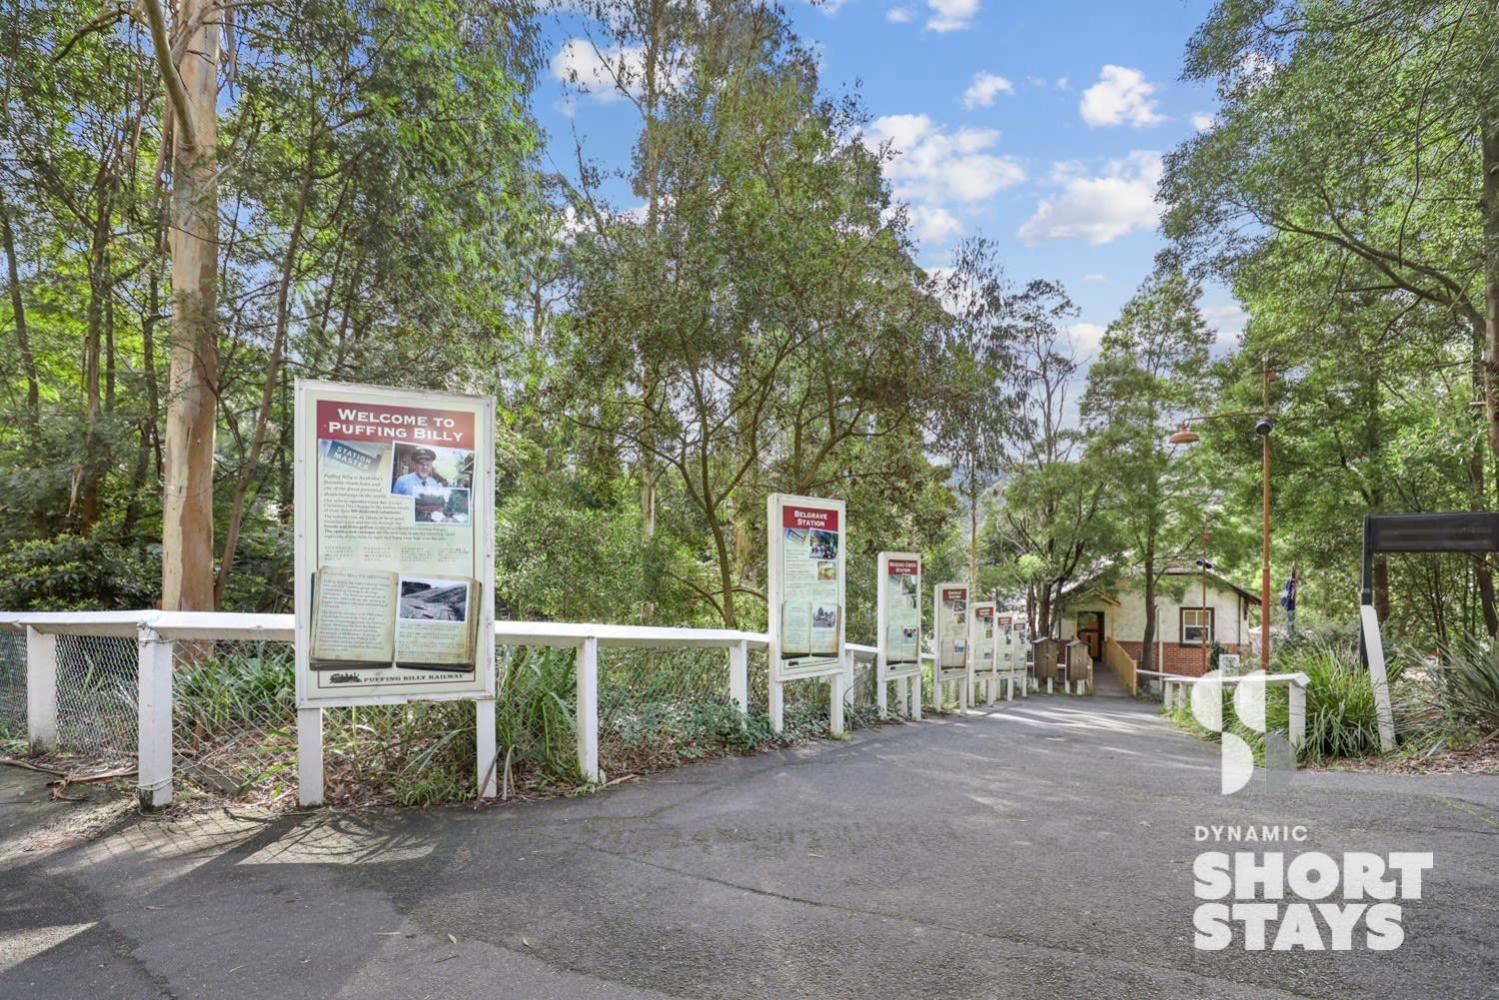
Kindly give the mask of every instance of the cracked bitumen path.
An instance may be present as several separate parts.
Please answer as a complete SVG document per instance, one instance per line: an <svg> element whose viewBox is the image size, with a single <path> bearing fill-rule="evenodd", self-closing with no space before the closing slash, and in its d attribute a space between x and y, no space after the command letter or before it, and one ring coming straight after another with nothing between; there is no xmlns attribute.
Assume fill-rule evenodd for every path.
<svg viewBox="0 0 1499 1000"><path fill-rule="evenodd" d="M581 798L527 805L368 814L326 813L270 819L221 813L184 819L130 818L95 840L60 850L0 854L0 997L362 998L821 997L1189 997L1308 996L1479 997L1499 993L1499 778L1299 773L1288 788L1219 796L1217 749L1176 731L1148 707L1123 698L1034 697L989 711L858 733L852 740L687 767ZM1195 952L1191 858L1211 846L1194 842L1195 826L1305 824L1310 838L1297 849L1436 852L1419 900L1404 904L1405 945L1394 952ZM4 775L7 789L35 779ZM0 825L13 840L24 824Z"/></svg>

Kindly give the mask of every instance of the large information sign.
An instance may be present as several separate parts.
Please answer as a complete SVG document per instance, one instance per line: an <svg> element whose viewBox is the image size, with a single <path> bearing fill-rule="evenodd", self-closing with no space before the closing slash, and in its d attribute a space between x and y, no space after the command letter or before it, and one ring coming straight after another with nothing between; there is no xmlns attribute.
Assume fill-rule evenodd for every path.
<svg viewBox="0 0 1499 1000"><path fill-rule="evenodd" d="M966 670L968 662L968 587L959 583L944 583L936 586L934 596L935 626L937 666L943 671Z"/></svg>
<svg viewBox="0 0 1499 1000"><path fill-rule="evenodd" d="M970 641L971 654L969 660L970 669L969 684L982 684L991 702L996 688L994 681L996 642L996 606L994 602L973 602Z"/></svg>
<svg viewBox="0 0 1499 1000"><path fill-rule="evenodd" d="M845 615L845 502L772 493L767 503L769 548L771 661L772 679L822 675L839 670L844 643Z"/></svg>
<svg viewBox="0 0 1499 1000"><path fill-rule="evenodd" d="M933 705L939 711L943 709L943 683L959 682L959 703L964 710L968 707L970 638L969 633L969 589L965 583L940 583L935 586L933 597L934 617L934 638Z"/></svg>
<svg viewBox="0 0 1499 1000"><path fill-rule="evenodd" d="M301 380L296 387L296 640L298 704L307 707L493 696L493 399Z"/></svg>
<svg viewBox="0 0 1499 1000"><path fill-rule="evenodd" d="M877 613L880 659L885 681L920 672L921 610L921 558L917 553L883 552L878 555L879 604Z"/></svg>

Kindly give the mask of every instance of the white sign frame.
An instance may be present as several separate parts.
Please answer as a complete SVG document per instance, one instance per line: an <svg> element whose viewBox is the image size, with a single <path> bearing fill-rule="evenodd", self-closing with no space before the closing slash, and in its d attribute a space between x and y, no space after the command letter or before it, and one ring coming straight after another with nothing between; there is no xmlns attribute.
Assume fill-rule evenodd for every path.
<svg viewBox="0 0 1499 1000"><path fill-rule="evenodd" d="M877 557L877 699L880 716L887 714L887 685L892 682L898 682L898 699L904 702L907 715L914 720L921 719L921 702L920 691L922 674L920 640L922 629L920 600L923 569L920 553L881 551ZM888 632L889 627L888 584L891 561L916 563L916 593L918 597L916 624L918 643L916 659L909 664L889 665Z"/></svg>
<svg viewBox="0 0 1499 1000"><path fill-rule="evenodd" d="M295 386L294 433L294 541L295 675L297 708L301 711L335 707L399 704L415 701L439 702L495 699L494 598L494 449L495 403L492 397L412 390L355 383L297 379ZM330 396L363 402L429 409L455 408L475 410L474 484L470 490L470 522L475 528L475 557L480 585L474 681L461 687L438 691L407 691L385 694L360 694L316 695L309 688L312 599L312 576L316 569L316 553L311 550L313 535L308 526L314 514L317 455L315 406L318 400Z"/></svg>
<svg viewBox="0 0 1499 1000"><path fill-rule="evenodd" d="M970 585L965 582L950 581L936 583L933 590L934 641L933 646L933 696L935 709L940 712L943 706L942 689L945 683L960 682L961 689L959 701L961 711L969 707L969 682L971 675L972 651L968 636L972 605ZM964 644L964 666L943 668L944 645L957 640L952 635L946 635L943 592L961 588L965 605L965 616L961 638Z"/></svg>
<svg viewBox="0 0 1499 1000"><path fill-rule="evenodd" d="M843 731L843 712L846 677L847 562L848 530L846 501L792 494L772 493L767 498L769 681L769 707L773 732L781 732L783 728L784 684L799 680L827 678L831 684L830 730L835 736ZM838 597L837 653L832 656L809 656L801 664L783 665L781 654L782 611L784 586L782 559L784 510L787 506L836 511L839 537L837 557Z"/></svg>

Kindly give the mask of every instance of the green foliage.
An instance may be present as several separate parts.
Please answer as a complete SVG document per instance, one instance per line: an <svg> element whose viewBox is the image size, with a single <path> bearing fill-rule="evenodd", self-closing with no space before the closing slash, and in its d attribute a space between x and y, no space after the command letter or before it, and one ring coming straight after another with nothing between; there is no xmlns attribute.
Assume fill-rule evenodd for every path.
<svg viewBox="0 0 1499 1000"><path fill-rule="evenodd" d="M1440 697L1440 704L1449 730L1455 730L1459 738L1485 739L1499 733L1499 663L1495 660L1493 640L1463 637L1441 650L1437 656L1433 679Z"/></svg>
<svg viewBox="0 0 1499 1000"><path fill-rule="evenodd" d="M565 479L526 478L503 501L497 512L496 545L496 582L504 618L613 621L636 619L643 589L638 510L626 504L593 502Z"/></svg>
<svg viewBox="0 0 1499 1000"><path fill-rule="evenodd" d="M582 781L576 754L576 685L572 651L525 647L511 650L504 665L496 664L503 680L499 688L496 705L497 745L501 771L508 765L514 775L547 785L563 782L576 784Z"/></svg>
<svg viewBox="0 0 1499 1000"><path fill-rule="evenodd" d="M47 539L15 540L0 548L0 579L6 580L5 609L16 611L39 610L86 610L143 608L153 606L158 588L157 570L152 560L143 560L101 537L85 538L64 534Z"/></svg>
<svg viewBox="0 0 1499 1000"><path fill-rule="evenodd" d="M1370 674L1359 662L1356 643L1312 639L1278 652L1271 667L1275 673L1303 672L1309 678L1306 694L1306 742L1299 755L1302 760L1320 763L1330 759L1369 756L1380 753L1376 707ZM1266 707L1266 730L1284 732L1289 719L1284 697L1271 696ZM1245 727L1236 725L1235 729L1262 753L1263 735L1256 741ZM1389 682L1392 689L1400 684L1399 670L1392 670Z"/></svg>
<svg viewBox="0 0 1499 1000"><path fill-rule="evenodd" d="M1271 393L1279 417L1273 439L1277 566L1299 565L1304 584L1297 611L1308 625L1346 618L1357 586L1359 525L1364 513L1489 509L1494 503L1496 409L1480 372L1499 302L1482 291L1499 277L1499 199L1483 180L1499 176L1499 83L1493 13L1442 0L1220 0L1189 45L1184 75L1216 84L1221 102L1214 126L1169 154L1161 190L1171 259L1230 284L1251 318L1240 351L1220 372L1224 410L1258 405L1260 360L1267 355L1279 378ZM1400 556L1377 561L1374 601L1391 634L1430 648L1463 634L1492 633L1499 624L1487 562L1463 557ZM1259 486L1253 437L1226 422L1203 430L1212 476L1234 509L1252 511ZM1223 564L1248 568L1257 562L1243 527L1229 521Z"/></svg>
<svg viewBox="0 0 1499 1000"><path fill-rule="evenodd" d="M1142 578L1146 607L1154 607L1156 588L1169 564L1187 551L1200 529L1208 495L1196 464L1179 456L1168 440L1176 421L1201 409L1207 386L1208 351L1213 339L1198 307L1202 288L1176 270L1162 269L1150 276L1105 333L1098 359L1090 371L1081 409L1085 423L1098 432L1091 445L1093 466L1108 478L1103 511L1115 530L1116 553L1125 567ZM1153 669L1155 617L1147 616L1141 669Z"/></svg>

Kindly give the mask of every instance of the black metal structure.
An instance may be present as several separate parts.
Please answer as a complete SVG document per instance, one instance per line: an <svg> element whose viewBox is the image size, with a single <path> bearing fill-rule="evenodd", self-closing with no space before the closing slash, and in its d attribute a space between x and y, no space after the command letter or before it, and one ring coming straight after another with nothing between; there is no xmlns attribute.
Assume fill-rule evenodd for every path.
<svg viewBox="0 0 1499 1000"><path fill-rule="evenodd" d="M1382 515L1366 515L1364 521L1361 590L1361 604L1372 604L1372 572L1374 554L1382 552L1499 552L1499 512L1457 512L1448 513Z"/></svg>

